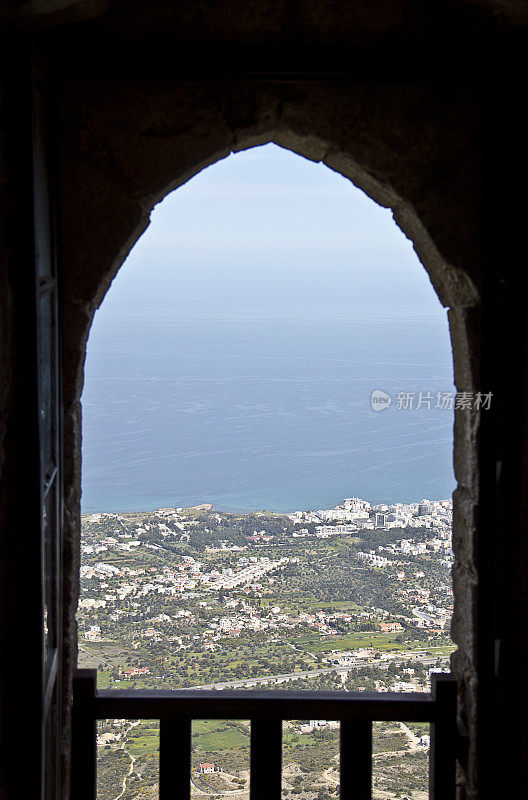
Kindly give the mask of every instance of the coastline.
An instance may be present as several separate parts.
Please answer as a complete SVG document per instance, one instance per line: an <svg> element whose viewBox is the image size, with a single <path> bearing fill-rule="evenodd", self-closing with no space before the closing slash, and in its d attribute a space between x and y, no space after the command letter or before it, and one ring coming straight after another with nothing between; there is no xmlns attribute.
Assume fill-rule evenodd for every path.
<svg viewBox="0 0 528 800"><path fill-rule="evenodd" d="M188 506L163 506L129 509L116 508L106 509L81 509L81 519L97 514L116 514L131 515L154 514L159 511L168 512L190 513L199 511L238 515L267 514L271 516L285 516L297 513L310 513L316 511L316 507L308 508L294 508L287 510L278 510L264 508L240 509L217 506L211 503L206 502ZM442 497L416 497L410 500L402 500L392 501L384 500L376 502L368 501L372 508L380 506L407 505L418 504L422 502L440 502L452 499L452 492ZM328 510L340 508L344 498L340 498L340 502L330 505L320 506L318 510Z"/></svg>

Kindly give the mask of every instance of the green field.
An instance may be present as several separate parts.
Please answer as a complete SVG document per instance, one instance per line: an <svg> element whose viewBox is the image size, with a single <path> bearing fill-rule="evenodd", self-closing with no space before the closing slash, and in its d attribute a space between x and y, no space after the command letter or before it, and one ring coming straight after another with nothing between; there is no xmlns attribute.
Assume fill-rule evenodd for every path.
<svg viewBox="0 0 528 800"><path fill-rule="evenodd" d="M318 635L300 637L294 640L295 646L307 652L314 654L328 652L339 652L345 650L353 650L363 648L368 649L372 648L379 652L390 651L398 651L421 650L436 655L448 655L456 648L452 643L437 645L431 644L422 640L398 642L395 634L376 632L362 632L336 636L321 639Z"/></svg>
<svg viewBox="0 0 528 800"><path fill-rule="evenodd" d="M137 756L143 756L157 753L159 746L159 723L155 722L146 722L135 728L130 731L127 738L127 748L132 755Z"/></svg>
<svg viewBox="0 0 528 800"><path fill-rule="evenodd" d="M249 747L249 728L240 723L236 724L213 720L198 720L193 722L192 729L192 740L193 750L197 750L208 753L244 748Z"/></svg>
<svg viewBox="0 0 528 800"><path fill-rule="evenodd" d="M322 639L316 635L312 636L303 637L293 640L296 646L308 652L315 653L360 649L361 648L374 648L379 651L398 650L406 650L410 649L408 642L397 642L394 634L389 634L377 632L368 632L364 633L356 633L339 636L333 636ZM422 647L424 643L417 643Z"/></svg>

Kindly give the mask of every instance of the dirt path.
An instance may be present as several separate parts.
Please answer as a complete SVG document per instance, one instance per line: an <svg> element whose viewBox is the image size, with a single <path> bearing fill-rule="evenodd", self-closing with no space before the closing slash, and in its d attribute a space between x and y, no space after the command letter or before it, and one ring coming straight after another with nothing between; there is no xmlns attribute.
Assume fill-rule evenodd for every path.
<svg viewBox="0 0 528 800"><path fill-rule="evenodd" d="M331 785L338 786L340 782L339 775L336 777L329 774L337 768L332 766L323 771L321 777L325 780Z"/></svg>
<svg viewBox="0 0 528 800"><path fill-rule="evenodd" d="M120 794L116 796L115 800L119 800L124 794L126 790L127 786L127 781L133 771L136 758L131 754L127 752L127 754L131 761L128 773L123 777L122 782L122 788Z"/></svg>
<svg viewBox="0 0 528 800"><path fill-rule="evenodd" d="M123 750L127 754L131 761L128 772L122 779L122 788L120 794L116 796L115 800L120 800L123 796L127 788L127 783L128 779L132 774L136 760L136 757L126 750L125 746L126 744L126 737L130 730L140 724L139 720L135 722L131 722L130 725L124 733L123 736L123 743L118 749Z"/></svg>
<svg viewBox="0 0 528 800"><path fill-rule="evenodd" d="M415 734L405 723L401 722L399 724L402 731L406 734L410 741L411 748L411 752L415 752L418 750L426 749L419 745L420 737Z"/></svg>

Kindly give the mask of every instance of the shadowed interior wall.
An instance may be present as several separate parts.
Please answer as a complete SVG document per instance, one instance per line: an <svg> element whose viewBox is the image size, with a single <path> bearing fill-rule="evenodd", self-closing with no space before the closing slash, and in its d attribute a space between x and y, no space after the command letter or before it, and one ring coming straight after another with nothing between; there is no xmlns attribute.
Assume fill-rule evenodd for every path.
<svg viewBox="0 0 528 800"><path fill-rule="evenodd" d="M80 533L81 397L86 342L93 315L125 257L146 227L152 206L169 191L230 152L270 140L343 173L377 202L392 208L397 223L411 240L449 314L458 391L494 391L492 412L479 418L461 410L455 420L454 570L455 610L452 635L458 647L453 666L459 681L459 712L469 732L469 752L460 746L460 795L470 798L514 797L528 794L528 722L521 708L528 703L528 549L526 535L528 500L526 381L528 362L525 190L528 106L524 103L528 12L523 0L455 0L423 3L416 0L302 0L161 1L149 4L135 0L8 0L0 11L0 29L11 46L2 50L0 157L0 359L0 524L0 635L6 653L24 628L24 647L16 657L2 658L0 681L0 782L9 800L32 794L23 780L24 750L14 753L9 740L17 729L28 742L35 725L19 718L16 689L38 697L41 688L27 685L35 605L14 567L31 553L39 523L24 512L34 477L36 409L32 407L31 299L23 280L31 255L25 216L32 217L31 169L23 148L31 141L31 124L15 100L23 97L24 47L33 42L51 63L51 85L58 112L56 135L60 145L60 206L63 306L65 543L64 547L65 657L64 685L67 698L76 659L75 611L78 594ZM69 764L69 709L65 708L62 752L65 774Z"/></svg>

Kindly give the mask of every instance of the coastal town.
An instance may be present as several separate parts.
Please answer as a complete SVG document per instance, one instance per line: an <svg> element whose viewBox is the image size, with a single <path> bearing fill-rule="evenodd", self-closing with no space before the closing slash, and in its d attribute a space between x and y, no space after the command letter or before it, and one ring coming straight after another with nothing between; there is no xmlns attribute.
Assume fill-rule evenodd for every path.
<svg viewBox="0 0 528 800"><path fill-rule="evenodd" d="M453 601L450 572L453 561L451 546L452 500L373 505L355 496L330 509L277 514L265 511L240 514L217 511L207 504L190 508L166 508L151 512L92 514L84 517L79 612L79 665L97 668L100 688L248 688L341 689L345 691L428 691L431 673L446 670L454 647L449 637ZM132 724L117 720L99 724L99 769L101 798L150 797L156 786L157 733L153 723ZM198 721L193 736L193 796L220 797L227 792L239 800L248 796L249 722ZM314 719L308 723L287 722L284 734L284 793L299 794L299 800L324 800L338 793L337 762L339 732L333 723ZM374 797L392 797L402 790L415 800L426 796L428 730L399 723L391 726L378 724L374 738ZM405 759L405 781L393 760Z"/></svg>

